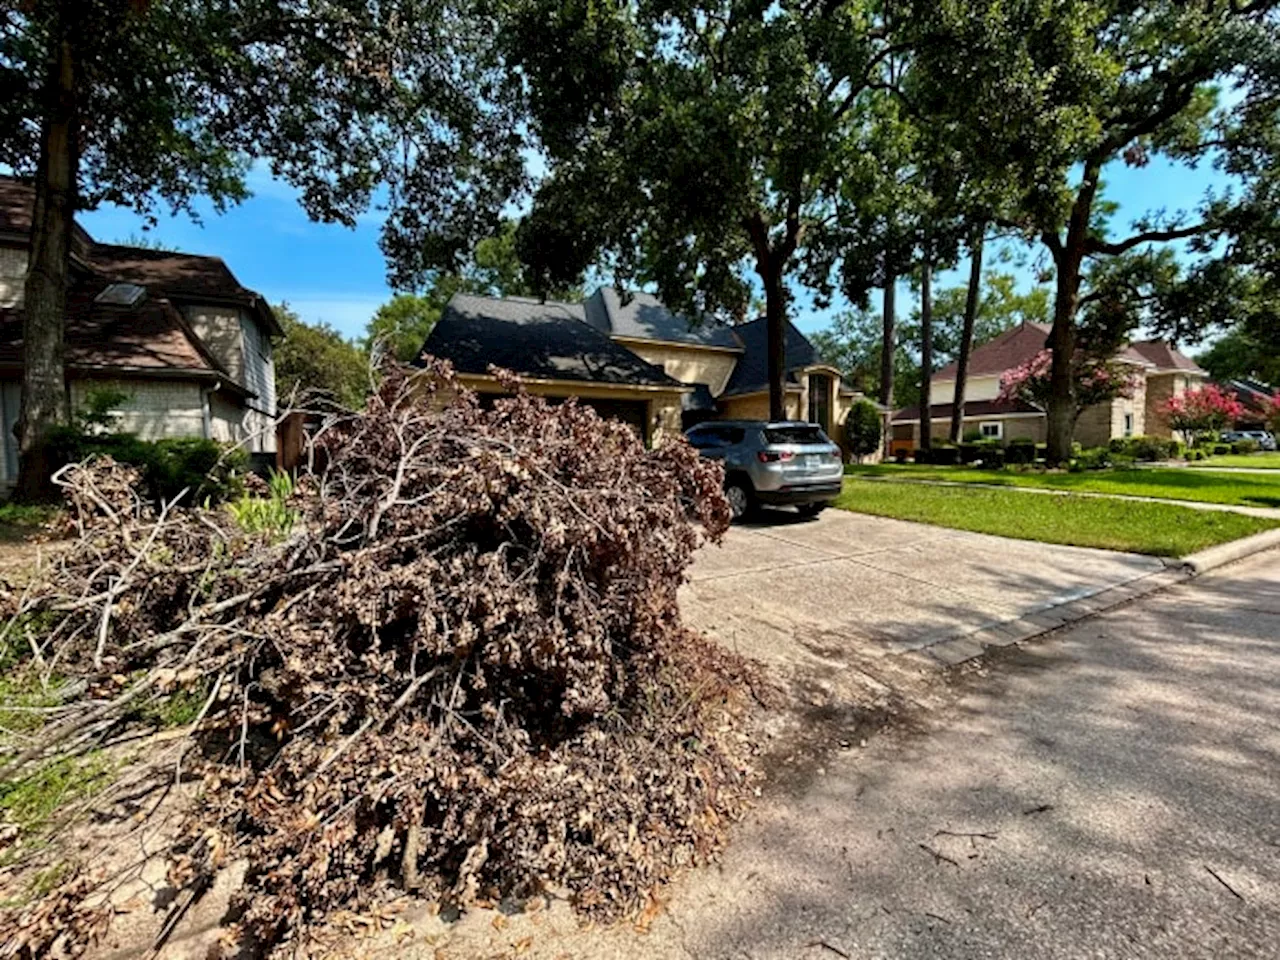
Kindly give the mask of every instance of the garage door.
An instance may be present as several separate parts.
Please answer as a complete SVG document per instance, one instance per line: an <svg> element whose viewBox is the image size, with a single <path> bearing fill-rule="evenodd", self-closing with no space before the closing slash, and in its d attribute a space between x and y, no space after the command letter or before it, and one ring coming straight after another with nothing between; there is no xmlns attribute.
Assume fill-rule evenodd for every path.
<svg viewBox="0 0 1280 960"><path fill-rule="evenodd" d="M602 417L623 422L632 428L642 440L647 440L648 403L643 401L597 399L580 399L579 402L596 410Z"/></svg>

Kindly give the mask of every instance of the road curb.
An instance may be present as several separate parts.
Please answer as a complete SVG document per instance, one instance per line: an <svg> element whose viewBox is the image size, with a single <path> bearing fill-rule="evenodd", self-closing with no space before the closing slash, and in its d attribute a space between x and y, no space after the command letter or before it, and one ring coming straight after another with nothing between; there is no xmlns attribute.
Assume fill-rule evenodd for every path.
<svg viewBox="0 0 1280 960"><path fill-rule="evenodd" d="M1191 578L1195 571L1184 562L1118 584L1097 589L1063 602L1051 604L1025 613L1016 620L989 623L977 629L950 637L924 647L916 651L931 658L940 670L981 658L991 648L1004 647L1036 639Z"/></svg>
<svg viewBox="0 0 1280 960"><path fill-rule="evenodd" d="M977 629L949 637L919 649L918 653L926 655L942 670L982 657L990 648L1005 647L1041 637L1083 620L1225 565L1271 549L1280 549L1280 528L1275 528L1184 557L1165 561L1165 569L1140 576L1124 583L1100 589L1027 612L1016 620L990 623Z"/></svg>
<svg viewBox="0 0 1280 960"><path fill-rule="evenodd" d="M1192 575L1197 576L1222 566L1267 550L1280 547L1280 528L1275 528L1204 550L1181 559L1178 564Z"/></svg>

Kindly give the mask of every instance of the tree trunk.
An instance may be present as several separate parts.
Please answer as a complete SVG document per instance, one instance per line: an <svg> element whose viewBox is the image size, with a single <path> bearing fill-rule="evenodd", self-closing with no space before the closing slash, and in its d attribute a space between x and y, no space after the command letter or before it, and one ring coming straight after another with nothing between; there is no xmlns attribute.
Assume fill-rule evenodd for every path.
<svg viewBox="0 0 1280 960"><path fill-rule="evenodd" d="M1054 321L1049 340L1052 357L1049 401L1047 407L1047 436L1046 463L1052 467L1070 460L1076 416L1072 363L1075 350L1075 315L1078 303L1078 265L1074 283L1066 270L1060 268L1055 299Z"/></svg>
<svg viewBox="0 0 1280 960"><path fill-rule="evenodd" d="M985 231L986 224L978 224L971 246L971 265L961 337L959 347L950 431L950 442L958 444L962 441L966 385L969 361L972 347L981 286Z"/></svg>
<svg viewBox="0 0 1280 960"><path fill-rule="evenodd" d="M53 467L47 442L50 428L67 421L68 407L64 367L64 322L79 161L78 144L80 130L78 69L69 12L74 3L63 3L45 80L45 111L41 131L41 148L36 181L29 262L24 288L23 329L23 385L18 425L20 464L14 498L26 502L50 499L56 493L49 479Z"/></svg>
<svg viewBox="0 0 1280 960"><path fill-rule="evenodd" d="M883 295L882 330L882 346L880 360L880 374L879 401L886 408L891 418L894 402L894 382L896 345L896 318L895 314L896 276L889 276L886 280ZM886 455L890 454L892 443L892 427L891 421L883 439L884 450Z"/></svg>
<svg viewBox="0 0 1280 960"><path fill-rule="evenodd" d="M765 280L769 391L770 420L776 421L788 419L785 404L786 344L786 321L785 298L782 285L781 270L771 265Z"/></svg>
<svg viewBox="0 0 1280 960"><path fill-rule="evenodd" d="M1047 438L1046 461L1048 465L1057 466L1067 462L1072 454L1073 434L1078 414L1073 370L1076 344L1076 316L1078 311L1084 258L1090 227L1092 207L1100 181L1101 167L1096 162L1085 166L1068 223L1065 241L1060 243L1056 235L1046 235L1054 256L1056 275L1054 321L1049 340L1052 357L1049 400L1047 406Z"/></svg>
<svg viewBox="0 0 1280 960"><path fill-rule="evenodd" d="M920 449L927 451L932 449L931 404L931 381L933 362L932 339L932 319L931 264L927 258L921 266L921 376L920 401Z"/></svg>

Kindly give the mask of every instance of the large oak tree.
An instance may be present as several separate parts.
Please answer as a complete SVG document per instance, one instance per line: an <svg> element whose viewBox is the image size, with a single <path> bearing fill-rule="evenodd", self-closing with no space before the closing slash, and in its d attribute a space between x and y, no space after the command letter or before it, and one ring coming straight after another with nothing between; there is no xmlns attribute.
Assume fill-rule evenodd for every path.
<svg viewBox="0 0 1280 960"><path fill-rule="evenodd" d="M67 417L63 362L63 326L74 213L108 201L149 215L162 208L194 214L197 197L209 197L217 209L244 198L248 164L263 157L273 173L299 188L306 212L318 219L348 224L376 198L388 207L383 242L395 286L410 286L435 268L451 266L499 223L501 209L525 182L517 80L503 66L494 46L498 26L480 3L466 0L29 0L0 8L0 164L35 180L35 208L24 304L24 369L18 496L37 497L48 491L47 430Z"/></svg>
<svg viewBox="0 0 1280 960"><path fill-rule="evenodd" d="M1054 353L1048 406L1048 459L1060 463L1069 457L1076 410L1074 371L1084 321L1118 336L1144 322L1172 329L1188 326L1167 313L1171 303L1196 314L1265 252L1256 250L1264 205L1258 202L1256 180L1274 161L1278 35L1277 4L1268 0L1133 3L1126 0L975 0L967 4L937 4L935 27L960 39L969 56L949 59L924 46L922 67L935 78L931 108L969 114L990 132L984 145L991 155L1008 161L1023 192L1009 221L1046 250L1056 274L1053 325L1048 344ZM1157 158L1178 165L1218 164L1244 181L1236 193L1211 195L1194 210L1151 210L1117 233L1102 214L1104 170L1119 162L1141 170ZM1199 263L1171 272L1156 248L1182 240ZM1261 163L1240 162L1245 156L1267 158Z"/></svg>
<svg viewBox="0 0 1280 960"><path fill-rule="evenodd" d="M902 4L864 0L780 0L685 0L607 5L577 0L522 0L509 37L511 51L529 77L534 121L550 169L523 230L522 254L539 268L546 284L570 283L601 255L619 279L652 282L666 301L683 309L743 316L750 305L752 272L764 294L769 350L770 416L784 417L785 333L791 286L809 249L840 215L843 183L864 177L876 158L859 149L868 95L886 81L889 62L900 52L893 39L894 18Z"/></svg>

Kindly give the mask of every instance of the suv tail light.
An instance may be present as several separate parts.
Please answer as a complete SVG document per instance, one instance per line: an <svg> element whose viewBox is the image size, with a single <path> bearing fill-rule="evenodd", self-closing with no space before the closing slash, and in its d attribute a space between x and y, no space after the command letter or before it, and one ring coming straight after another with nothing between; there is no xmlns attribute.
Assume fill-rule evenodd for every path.
<svg viewBox="0 0 1280 960"><path fill-rule="evenodd" d="M786 462L793 459L794 453L789 451L777 452L760 451L757 455L759 461L763 463L782 462Z"/></svg>

